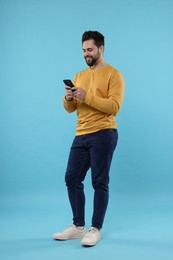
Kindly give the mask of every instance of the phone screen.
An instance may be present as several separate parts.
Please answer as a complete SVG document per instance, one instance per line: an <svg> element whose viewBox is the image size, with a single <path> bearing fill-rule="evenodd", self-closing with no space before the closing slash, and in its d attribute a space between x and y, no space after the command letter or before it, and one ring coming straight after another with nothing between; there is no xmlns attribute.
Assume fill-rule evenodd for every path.
<svg viewBox="0 0 173 260"><path fill-rule="evenodd" d="M73 83L70 79L67 79L63 80L63 81L66 86L72 87L70 88L75 87ZM74 91L76 90L71 90Z"/></svg>

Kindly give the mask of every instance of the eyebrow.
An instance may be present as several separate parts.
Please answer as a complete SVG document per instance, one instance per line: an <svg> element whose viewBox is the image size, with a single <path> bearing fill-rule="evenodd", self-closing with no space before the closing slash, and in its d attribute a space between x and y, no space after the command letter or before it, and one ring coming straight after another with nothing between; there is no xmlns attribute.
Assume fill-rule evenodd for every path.
<svg viewBox="0 0 173 260"><path fill-rule="evenodd" d="M84 49L84 48L81 50L86 51L92 51L93 49L94 48L90 48Z"/></svg>

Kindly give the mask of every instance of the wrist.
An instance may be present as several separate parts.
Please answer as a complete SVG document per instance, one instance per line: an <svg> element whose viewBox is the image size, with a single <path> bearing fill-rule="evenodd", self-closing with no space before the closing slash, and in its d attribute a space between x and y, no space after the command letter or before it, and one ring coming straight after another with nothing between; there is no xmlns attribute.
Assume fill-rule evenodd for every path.
<svg viewBox="0 0 173 260"><path fill-rule="evenodd" d="M69 102L73 100L73 98L69 99L66 98L66 96L65 96L65 100Z"/></svg>

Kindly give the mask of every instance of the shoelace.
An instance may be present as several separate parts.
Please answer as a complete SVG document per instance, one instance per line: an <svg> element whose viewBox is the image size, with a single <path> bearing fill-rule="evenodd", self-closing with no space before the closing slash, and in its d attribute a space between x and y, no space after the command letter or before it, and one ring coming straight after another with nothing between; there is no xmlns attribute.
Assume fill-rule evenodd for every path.
<svg viewBox="0 0 173 260"><path fill-rule="evenodd" d="M85 236L85 237L89 237L91 235L89 234L94 234L98 231L96 229L92 227L87 233Z"/></svg>

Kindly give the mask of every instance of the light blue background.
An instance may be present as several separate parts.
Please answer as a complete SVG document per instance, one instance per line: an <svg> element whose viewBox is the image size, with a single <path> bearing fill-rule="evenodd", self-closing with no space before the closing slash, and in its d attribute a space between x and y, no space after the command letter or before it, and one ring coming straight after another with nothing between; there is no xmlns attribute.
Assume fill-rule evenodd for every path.
<svg viewBox="0 0 173 260"><path fill-rule="evenodd" d="M169 0L110 0L104 1L36 0L0 0L0 116L1 120L0 135L0 184L1 218L0 253L1 259L49 259L56 256L60 259L66 259L72 256L78 260L81 256L92 259L101 255L111 259L173 259L172 247L173 187L173 137L173 111L172 107L173 89L173 36L172 32L173 24L173 1ZM76 115L66 113L62 105L64 90L62 80L66 78L72 78L77 71L84 69L86 65L82 55L81 36L84 31L89 29L101 31L105 37L105 60L123 73L125 80L125 97L123 105L117 118L119 134L119 142L111 168L110 201L103 232L103 241L96 247L88 250L81 248L78 241L70 241L58 244L50 239L52 233L63 228L72 221L64 183L64 174L70 146L75 133ZM89 228L92 211L92 189L90 183L90 175L86 179L87 207L86 220Z"/></svg>

